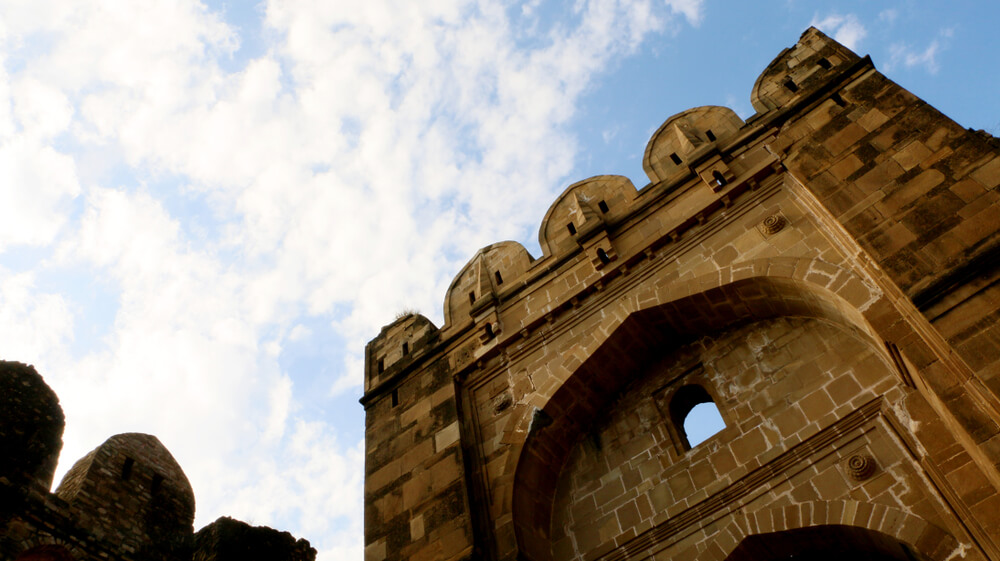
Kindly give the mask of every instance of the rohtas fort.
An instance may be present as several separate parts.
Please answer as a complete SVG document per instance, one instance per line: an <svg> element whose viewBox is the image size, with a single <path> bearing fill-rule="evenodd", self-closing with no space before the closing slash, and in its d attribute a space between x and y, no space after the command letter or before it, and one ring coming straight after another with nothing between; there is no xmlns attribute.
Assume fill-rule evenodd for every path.
<svg viewBox="0 0 1000 561"><path fill-rule="evenodd" d="M444 297L443 326L413 313L388 324L366 348L363 404L366 417L364 556L367 561L781 560L1000 561L1000 140L982 131L966 130L881 74L871 62L811 28L764 69L751 90L754 115L745 121L726 107L704 106L673 115L651 136L642 161L650 183L638 189L624 176L597 176L568 186L540 219L538 257L514 241L484 246L458 273ZM0 559L23 561L311 561L316 553L304 539L224 518L194 533L194 496L182 469L156 437L142 434L116 435L72 466L54 492L50 491L64 425L57 398L31 366L0 362ZM690 436L686 422L694 409L718 411L719 430L707 438Z"/></svg>
<svg viewBox="0 0 1000 561"><path fill-rule="evenodd" d="M638 189L624 176L597 176L568 186L540 220L538 257L512 241L480 249L458 273L444 297L443 326L410 314L384 327L366 349L365 559L396 560L594 561L598 560L757 561L801 560L1000 561L1000 140L980 131L966 130L881 74L873 64L812 28L766 67L751 90L754 115L745 121L726 107L697 107L669 117L649 140L642 162L650 183ZM695 407L715 407L725 426L701 443L689 438L684 422Z"/></svg>

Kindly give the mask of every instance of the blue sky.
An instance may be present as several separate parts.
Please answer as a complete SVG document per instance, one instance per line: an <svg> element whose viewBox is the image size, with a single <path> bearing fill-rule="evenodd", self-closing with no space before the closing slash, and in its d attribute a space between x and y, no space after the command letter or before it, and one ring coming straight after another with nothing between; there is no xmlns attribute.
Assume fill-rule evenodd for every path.
<svg viewBox="0 0 1000 561"><path fill-rule="evenodd" d="M310 540L325 560L362 557L363 412L360 397L363 345L403 309L417 309L440 325L445 287L477 248L502 239L519 240L537 257L537 227L549 204L567 185L594 174L619 173L644 186L641 158L648 137L668 116L697 105L727 105L748 118L750 88L763 68L812 24L874 60L876 67L965 126L1000 134L1000 42L995 31L1000 5L992 2L860 1L848 2L667 0L498 3L452 0L406 3L370 0L360 4L298 0L253 2L0 0L0 357L35 364L59 395L68 420L59 474L113 433L139 431L157 434L183 466L197 494L199 527L224 514L285 529Z"/></svg>

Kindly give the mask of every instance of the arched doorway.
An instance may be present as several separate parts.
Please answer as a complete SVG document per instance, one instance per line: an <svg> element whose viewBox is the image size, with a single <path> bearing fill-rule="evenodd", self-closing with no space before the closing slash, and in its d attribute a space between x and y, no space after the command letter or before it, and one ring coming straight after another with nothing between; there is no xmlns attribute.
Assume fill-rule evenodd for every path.
<svg viewBox="0 0 1000 561"><path fill-rule="evenodd" d="M847 559L853 561L928 561L927 557L919 553L911 546L891 536L867 528L844 525L822 525L754 535L744 538L724 561L840 561Z"/></svg>

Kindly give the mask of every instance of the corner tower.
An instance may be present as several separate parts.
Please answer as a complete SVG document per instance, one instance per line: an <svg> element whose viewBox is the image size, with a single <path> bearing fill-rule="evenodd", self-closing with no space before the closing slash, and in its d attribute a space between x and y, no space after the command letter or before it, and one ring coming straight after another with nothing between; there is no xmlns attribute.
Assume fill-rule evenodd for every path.
<svg viewBox="0 0 1000 561"><path fill-rule="evenodd" d="M1000 559L1000 284L1000 143L991 136L965 130L878 72L871 63L812 28L767 67L752 89L753 116L745 122L725 107L699 107L673 116L652 136L643 160L650 183L638 190L625 177L601 176L570 185L547 212L540 227L541 256L535 259L513 241L485 247L460 271L446 296L443 326L409 315L388 326L368 346L366 358L366 559L618 560L625 559L773 560L817 554L919 560ZM693 404L707 401L718 406L726 427L692 448L682 425Z"/></svg>

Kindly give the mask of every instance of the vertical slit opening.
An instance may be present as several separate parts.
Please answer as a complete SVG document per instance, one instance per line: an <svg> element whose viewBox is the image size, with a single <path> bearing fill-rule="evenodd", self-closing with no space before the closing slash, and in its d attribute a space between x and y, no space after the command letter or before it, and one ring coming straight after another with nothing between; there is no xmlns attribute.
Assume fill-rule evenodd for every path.
<svg viewBox="0 0 1000 561"><path fill-rule="evenodd" d="M602 264L606 265L610 263L610 258L603 248L597 248L597 256L599 260Z"/></svg>
<svg viewBox="0 0 1000 561"><path fill-rule="evenodd" d="M123 464L121 474L121 479L126 481L130 479L133 470L134 464L134 459L130 457L126 457Z"/></svg>
<svg viewBox="0 0 1000 561"><path fill-rule="evenodd" d="M495 279L497 285L502 285L504 281L503 280L501 273L499 271L495 271L494 274Z"/></svg>
<svg viewBox="0 0 1000 561"><path fill-rule="evenodd" d="M377 373L381 374L382 373L384 372L384 358L379 358L377 361Z"/></svg>
<svg viewBox="0 0 1000 561"><path fill-rule="evenodd" d="M710 142L711 141L716 141L717 139L713 132L709 129L710 130L706 130L706 135Z"/></svg>
<svg viewBox="0 0 1000 561"><path fill-rule="evenodd" d="M721 187L726 185L727 181L721 172L715 169L712 174L715 182L716 186Z"/></svg>
<svg viewBox="0 0 1000 561"><path fill-rule="evenodd" d="M793 80L789 78L783 84L786 89L793 93L797 92L800 88L795 84Z"/></svg>
<svg viewBox="0 0 1000 561"><path fill-rule="evenodd" d="M828 69L832 68L832 64L829 60L824 57L825 58L820 58L817 62L817 63L820 67L824 69Z"/></svg>
<svg viewBox="0 0 1000 561"><path fill-rule="evenodd" d="M607 204L604 200L601 200L598 204L599 209L602 213L606 213L610 210Z"/></svg>
<svg viewBox="0 0 1000 561"><path fill-rule="evenodd" d="M402 345L402 353L404 356L409 354L409 347L408 342L403 342Z"/></svg>
<svg viewBox="0 0 1000 561"><path fill-rule="evenodd" d="M681 158L675 153L671 153L669 157L675 165L680 165L682 162Z"/></svg>
<svg viewBox="0 0 1000 561"><path fill-rule="evenodd" d="M567 223L567 228L570 234L572 235L576 235L577 231L575 225L571 223L569 223L568 225Z"/></svg>
<svg viewBox="0 0 1000 561"><path fill-rule="evenodd" d="M156 494L160 491L164 478L161 474L154 474L151 485L151 494Z"/></svg>
<svg viewBox="0 0 1000 561"><path fill-rule="evenodd" d="M831 99L836 105L840 107L844 107L847 105L845 100L841 97L839 93L834 93L831 97Z"/></svg>
<svg viewBox="0 0 1000 561"><path fill-rule="evenodd" d="M398 389L393 389L391 393L391 406L394 407L398 406L399 400L398 393Z"/></svg>
<svg viewBox="0 0 1000 561"><path fill-rule="evenodd" d="M469 300L470 304L475 304L476 297L474 291L469 293Z"/></svg>

